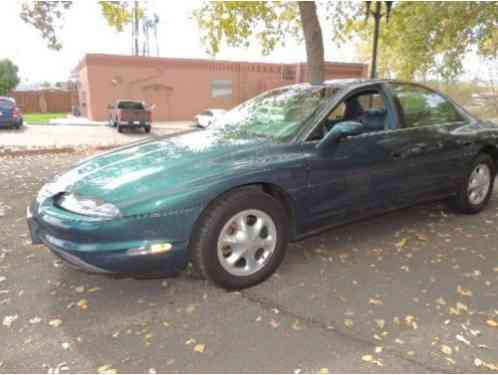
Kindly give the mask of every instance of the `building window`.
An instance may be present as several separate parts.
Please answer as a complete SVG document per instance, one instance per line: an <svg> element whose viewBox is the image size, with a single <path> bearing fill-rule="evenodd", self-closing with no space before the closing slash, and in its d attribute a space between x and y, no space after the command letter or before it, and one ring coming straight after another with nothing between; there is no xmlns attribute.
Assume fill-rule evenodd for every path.
<svg viewBox="0 0 498 375"><path fill-rule="evenodd" d="M211 93L212 97L216 97L231 96L232 94L232 81L230 80L213 80L211 83Z"/></svg>

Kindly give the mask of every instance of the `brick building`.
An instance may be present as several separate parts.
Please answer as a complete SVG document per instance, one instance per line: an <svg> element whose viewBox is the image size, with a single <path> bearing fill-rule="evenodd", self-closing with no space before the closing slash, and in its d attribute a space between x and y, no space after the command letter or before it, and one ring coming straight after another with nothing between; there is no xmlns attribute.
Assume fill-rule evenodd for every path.
<svg viewBox="0 0 498 375"><path fill-rule="evenodd" d="M307 69L304 63L290 64L256 63L193 59L166 58L97 54L87 54L73 71L78 80L78 89L79 103L84 116L96 121L108 120L108 105L117 99L138 99L157 106L153 112L153 120L158 121L191 120L194 115L207 108L231 108L263 91L277 87L306 81ZM326 79L358 77L366 77L368 66L364 64L327 62L325 70Z"/></svg>

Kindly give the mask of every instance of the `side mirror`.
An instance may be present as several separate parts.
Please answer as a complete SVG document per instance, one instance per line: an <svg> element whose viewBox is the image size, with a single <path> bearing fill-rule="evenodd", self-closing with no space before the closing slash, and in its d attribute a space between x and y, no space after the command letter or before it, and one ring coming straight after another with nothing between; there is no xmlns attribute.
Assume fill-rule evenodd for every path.
<svg viewBox="0 0 498 375"><path fill-rule="evenodd" d="M335 124L332 128L319 143L317 147L321 150L326 150L331 144L336 143L342 139L351 136L359 135L363 132L364 128L363 124L359 122L351 121L346 121Z"/></svg>

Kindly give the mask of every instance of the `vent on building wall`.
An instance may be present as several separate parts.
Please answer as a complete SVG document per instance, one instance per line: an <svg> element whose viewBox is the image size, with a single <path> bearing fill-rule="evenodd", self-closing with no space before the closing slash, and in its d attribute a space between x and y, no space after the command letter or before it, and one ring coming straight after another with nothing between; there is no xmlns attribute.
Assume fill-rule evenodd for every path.
<svg viewBox="0 0 498 375"><path fill-rule="evenodd" d="M281 76L282 80L294 81L296 76L296 72L294 67L284 65L283 67L282 65Z"/></svg>

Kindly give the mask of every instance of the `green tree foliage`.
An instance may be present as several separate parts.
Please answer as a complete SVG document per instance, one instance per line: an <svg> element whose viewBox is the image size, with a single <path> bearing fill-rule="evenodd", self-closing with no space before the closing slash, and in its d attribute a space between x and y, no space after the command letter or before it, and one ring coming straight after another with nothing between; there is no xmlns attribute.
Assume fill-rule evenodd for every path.
<svg viewBox="0 0 498 375"><path fill-rule="evenodd" d="M207 47L207 52L213 55L219 52L222 43L235 47L247 47L252 40L257 40L262 47L263 54L269 54L276 46L284 46L286 39L290 36L298 38L303 36L299 15L299 10L296 2L277 2L257 1L253 2L235 1L225 2L205 2L202 7L194 11L194 16L200 27L202 33L201 37Z"/></svg>
<svg viewBox="0 0 498 375"><path fill-rule="evenodd" d="M432 73L446 79L455 78L463 69L463 60L468 51L474 51L483 56L496 57L498 38L498 2L418 2L395 2L388 24L383 20L380 42L380 73L407 79ZM333 38L340 42L349 42L357 37L361 42L360 50L364 56L370 52L373 29L373 21L365 22L365 6L361 3L337 2L327 6L328 22L332 23L334 31Z"/></svg>
<svg viewBox="0 0 498 375"><path fill-rule="evenodd" d="M102 1L100 2L102 13L108 24L113 27L119 32L122 32L127 24L131 23L133 19L134 6L134 2L124 1ZM138 5L138 11L137 15L139 19L144 16L144 12L142 7Z"/></svg>
<svg viewBox="0 0 498 375"><path fill-rule="evenodd" d="M309 71L309 81L316 83L321 82L324 76L323 69L324 54L321 27L318 20L315 2L298 2L258 1L252 2L232 1L224 2L206 2L201 8L194 11L194 15L203 33L202 39L209 53L213 55L219 52L222 43L236 47L248 47L251 41L256 40L261 45L263 54L268 54L279 46L284 46L287 38L292 37L300 39L304 37L307 55Z"/></svg>
<svg viewBox="0 0 498 375"><path fill-rule="evenodd" d="M19 84L20 80L18 74L18 67L14 64L8 59L0 60L0 96L6 95Z"/></svg>
<svg viewBox="0 0 498 375"><path fill-rule="evenodd" d="M33 26L40 31L42 38L46 40L50 49L61 50L62 46L57 36L57 31L60 27L67 10L71 8L72 4L72 1L36 1L34 2L26 2L22 3L20 16L23 21Z"/></svg>

